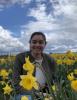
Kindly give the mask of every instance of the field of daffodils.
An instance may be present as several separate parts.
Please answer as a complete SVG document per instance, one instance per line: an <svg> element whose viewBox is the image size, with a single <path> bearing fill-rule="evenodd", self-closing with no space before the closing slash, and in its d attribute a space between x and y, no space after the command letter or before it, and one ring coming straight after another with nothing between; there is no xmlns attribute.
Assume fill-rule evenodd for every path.
<svg viewBox="0 0 77 100"><path fill-rule="evenodd" d="M50 89L50 93L39 93L39 98L41 99L38 99L34 97L34 99L32 100L77 100L77 53L73 52L71 52L70 50L65 53L53 53L49 55L55 59L57 64L56 66L56 70L55 74L56 80L52 86L51 84L49 91ZM13 66L14 68L15 55L12 56L8 55L6 56L0 56L0 100L15 100L15 92L14 87L12 82ZM27 90L27 89L30 90L33 88L38 89L38 85L36 81L35 77L32 76L33 71L34 67L33 66L29 60L29 58L26 58L27 62L26 61L27 65L26 63L23 67L25 71L25 67L29 65L30 67L31 65L32 70L28 70L28 71L30 74L22 76L21 75L21 80L20 84L23 88ZM21 97L21 100L29 100L27 96L25 95ZM29 82L31 79L32 81L29 84ZM25 82L25 84L23 83ZM24 80L25 78L25 81Z"/></svg>

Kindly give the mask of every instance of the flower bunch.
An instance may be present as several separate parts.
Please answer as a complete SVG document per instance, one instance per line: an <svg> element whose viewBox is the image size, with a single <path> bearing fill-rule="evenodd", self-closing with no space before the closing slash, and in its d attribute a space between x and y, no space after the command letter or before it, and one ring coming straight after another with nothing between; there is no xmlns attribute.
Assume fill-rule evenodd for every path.
<svg viewBox="0 0 77 100"><path fill-rule="evenodd" d="M25 62L27 62L23 65L23 69L27 71L27 74L25 75L21 75L20 78L21 78L20 85L21 86L26 90L32 90L33 88L38 89L38 86L37 79L32 75L34 71L34 66L30 61L28 56L26 59L25 57Z"/></svg>
<svg viewBox="0 0 77 100"><path fill-rule="evenodd" d="M10 94L13 90L11 86L7 84L6 85L3 89L4 90L4 94L6 94L10 95Z"/></svg>
<svg viewBox="0 0 77 100"><path fill-rule="evenodd" d="M67 77L70 82L71 88L75 91L77 92L77 69L74 69L74 71L68 74Z"/></svg>

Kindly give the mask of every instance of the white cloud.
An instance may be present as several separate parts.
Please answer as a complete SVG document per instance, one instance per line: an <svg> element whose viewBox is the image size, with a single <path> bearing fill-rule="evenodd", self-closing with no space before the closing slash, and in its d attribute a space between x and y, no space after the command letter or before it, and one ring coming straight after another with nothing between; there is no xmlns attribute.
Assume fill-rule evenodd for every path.
<svg viewBox="0 0 77 100"><path fill-rule="evenodd" d="M53 30L58 29L58 26L56 22L55 24L55 20L51 14L47 15L46 12L46 5L44 4L40 4L42 5L38 5L37 8L31 9L29 14L27 15L30 16L31 16L35 18L37 20L35 21L30 21L28 25L26 26L25 24L24 27L25 28L29 30L29 32L40 31L41 30L42 31L46 30L44 31L49 31Z"/></svg>
<svg viewBox="0 0 77 100"><path fill-rule="evenodd" d="M46 20L46 13L45 12L46 8L45 4L41 4L43 5L38 5L38 7L34 9L32 9L30 14L29 15L29 16L33 16L37 19L36 20L40 21L38 20Z"/></svg>
<svg viewBox="0 0 77 100"><path fill-rule="evenodd" d="M46 12L47 7L46 4L43 4L39 3L37 7L38 8L35 8L31 9L28 15L29 16L31 16L35 18L37 20L35 21L30 21L27 25L26 27L26 25L24 26L27 30L26 31L27 33L31 33L35 31L41 31L45 33L47 38L48 43L46 49L49 48L49 50L58 52L63 52L69 49L76 51L77 49L76 50L77 44L77 33L76 35L77 31L77 17L76 19L77 14L76 11L77 13L77 8L76 6L77 2L76 0L72 0L71 2L68 0L67 1L63 0L55 0L55 2L52 1L54 0L51 0L53 8L54 8L53 13L52 15L52 9L51 11L48 15ZM55 15L53 18L53 14Z"/></svg>
<svg viewBox="0 0 77 100"><path fill-rule="evenodd" d="M29 4L32 0L0 0L0 10L1 12L4 8L5 7L9 7L15 4L20 4L21 7L22 5L22 8L25 4Z"/></svg>
<svg viewBox="0 0 77 100"><path fill-rule="evenodd" d="M13 37L11 32L7 30L2 27L0 27L0 48L6 48L8 51L9 49L14 50L15 48L19 48L28 49L29 47L29 43L28 45L29 39L31 34L36 31L40 31L44 32L47 38L48 43L47 44L46 49L47 51L58 52L65 52L65 51L70 49L74 51L77 51L77 5L77 0L49 0L48 3L50 3L52 7L51 8L48 14L47 12L46 12L49 7L46 3L40 3L43 1L41 0L36 0L37 6L30 9L29 8L29 12L27 16L32 17L36 20L34 21L31 20L27 25L22 25L21 36L22 37L18 38ZM7 0L13 4L17 3L23 5L28 4L32 1L30 0ZM0 2L0 6L1 6L3 10L3 6L5 2L6 6L8 3L7 4L6 0L1 0ZM4 2L4 3L1 3L1 1ZM44 1L46 0L43 0Z"/></svg>
<svg viewBox="0 0 77 100"><path fill-rule="evenodd" d="M31 0L0 0L0 4L3 5L13 4L17 3L26 4L31 2Z"/></svg>
<svg viewBox="0 0 77 100"><path fill-rule="evenodd" d="M13 37L11 32L5 29L1 26L0 27L0 51L5 52L3 51L9 52L7 51L11 52L11 50L14 50L18 48L22 48L23 46L22 42L20 42L17 38Z"/></svg>

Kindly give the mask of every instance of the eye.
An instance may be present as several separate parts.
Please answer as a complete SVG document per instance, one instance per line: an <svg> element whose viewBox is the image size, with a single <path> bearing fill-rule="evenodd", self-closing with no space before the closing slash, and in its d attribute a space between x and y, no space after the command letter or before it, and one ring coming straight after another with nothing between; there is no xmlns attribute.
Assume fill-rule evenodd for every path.
<svg viewBox="0 0 77 100"><path fill-rule="evenodd" d="M44 41L39 41L39 44L44 44Z"/></svg>
<svg viewBox="0 0 77 100"><path fill-rule="evenodd" d="M32 41L33 44L36 44L38 42L36 41Z"/></svg>
<svg viewBox="0 0 77 100"><path fill-rule="evenodd" d="M34 40L33 39L32 44L36 44L39 43L40 45L45 43L43 42L45 41L40 41Z"/></svg>

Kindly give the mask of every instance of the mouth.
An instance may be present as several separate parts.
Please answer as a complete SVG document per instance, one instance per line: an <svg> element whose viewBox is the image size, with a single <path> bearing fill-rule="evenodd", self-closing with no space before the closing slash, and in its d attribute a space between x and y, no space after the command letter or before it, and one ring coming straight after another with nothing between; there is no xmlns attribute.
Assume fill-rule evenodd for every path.
<svg viewBox="0 0 77 100"><path fill-rule="evenodd" d="M39 49L40 51L41 47L37 46L39 47L35 47L35 49Z"/></svg>
<svg viewBox="0 0 77 100"><path fill-rule="evenodd" d="M42 51L42 49L40 48L34 48L34 50L38 52Z"/></svg>
<svg viewBox="0 0 77 100"><path fill-rule="evenodd" d="M37 51L41 51L41 49L34 49Z"/></svg>
<svg viewBox="0 0 77 100"><path fill-rule="evenodd" d="M42 48L40 47L34 47L33 50L38 51L36 52L41 51L42 51Z"/></svg>

